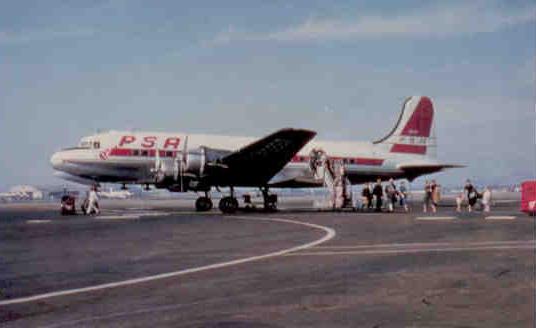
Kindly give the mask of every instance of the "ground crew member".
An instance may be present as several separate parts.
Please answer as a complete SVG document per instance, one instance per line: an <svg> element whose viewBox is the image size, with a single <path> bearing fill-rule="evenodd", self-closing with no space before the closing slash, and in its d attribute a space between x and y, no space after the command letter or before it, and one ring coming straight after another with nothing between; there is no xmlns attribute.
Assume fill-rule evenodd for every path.
<svg viewBox="0 0 536 328"><path fill-rule="evenodd" d="M88 197L88 205L86 211L86 215L91 215L93 211L94 211L96 215L100 214L98 203L97 187L93 186L90 191Z"/></svg>

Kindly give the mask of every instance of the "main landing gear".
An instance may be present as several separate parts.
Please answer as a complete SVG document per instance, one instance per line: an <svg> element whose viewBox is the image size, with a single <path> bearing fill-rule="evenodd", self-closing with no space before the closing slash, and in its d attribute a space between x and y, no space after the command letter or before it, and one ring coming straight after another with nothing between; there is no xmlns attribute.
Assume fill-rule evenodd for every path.
<svg viewBox="0 0 536 328"><path fill-rule="evenodd" d="M236 212L239 208L239 204L234 192L234 188L230 186L230 195L220 199L218 206L221 212L225 214L231 214ZM263 200L264 210L271 212L277 210L277 204L278 198L276 194L269 194L269 188L265 187L260 189L263 196ZM213 203L207 192L205 192L205 196L200 197L196 200L195 205L196 211L201 212L210 211L213 207Z"/></svg>
<svg viewBox="0 0 536 328"><path fill-rule="evenodd" d="M196 211L201 212L210 211L213 207L213 203L211 199L208 195L208 192L205 192L205 196L204 197L200 197L196 200L195 205Z"/></svg>
<svg viewBox="0 0 536 328"><path fill-rule="evenodd" d="M226 214L230 214L235 213L239 206L238 201L234 196L234 188L230 186L231 194L232 195L221 198L220 202L219 203L219 208L222 212Z"/></svg>

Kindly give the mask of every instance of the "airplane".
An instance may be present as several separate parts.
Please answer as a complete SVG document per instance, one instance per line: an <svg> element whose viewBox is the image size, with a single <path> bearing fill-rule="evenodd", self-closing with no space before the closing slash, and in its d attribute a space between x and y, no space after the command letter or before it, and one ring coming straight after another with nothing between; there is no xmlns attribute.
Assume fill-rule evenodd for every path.
<svg viewBox="0 0 536 328"><path fill-rule="evenodd" d="M312 140L317 132L304 129L284 128L262 138L178 133L109 131L82 138L77 146L54 153L50 161L58 176L67 180L90 185L102 183L121 183L125 189L127 184L153 185L157 188L165 188L172 192L205 192L204 196L199 197L195 204L197 211L209 211L214 206L208 192L214 187L229 187L230 195L220 199L219 208L223 213L234 213L239 206L234 191L235 187L257 187L262 191L265 209L276 209L277 195L269 193L269 188L296 188L319 187L325 185L326 174L319 171L319 158L329 158L325 162L337 161L344 169L347 180L353 185L378 179L387 180L391 178L413 180L419 176L462 166L442 163L436 159L436 145L433 102L426 96L411 96L404 101L401 112L392 130L382 138L371 142L335 141Z"/></svg>

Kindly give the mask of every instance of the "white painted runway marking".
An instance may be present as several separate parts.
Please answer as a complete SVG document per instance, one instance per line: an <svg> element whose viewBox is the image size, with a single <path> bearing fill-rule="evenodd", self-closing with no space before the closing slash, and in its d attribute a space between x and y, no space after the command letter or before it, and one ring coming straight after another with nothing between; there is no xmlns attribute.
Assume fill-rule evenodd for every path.
<svg viewBox="0 0 536 328"><path fill-rule="evenodd" d="M428 216L426 217L416 217L416 220L434 221L437 220L453 220L458 218L451 216Z"/></svg>
<svg viewBox="0 0 536 328"><path fill-rule="evenodd" d="M138 215L127 214L125 215L121 215L97 216L93 218L96 220L127 220L138 219L141 217Z"/></svg>
<svg viewBox="0 0 536 328"><path fill-rule="evenodd" d="M31 296L8 300L0 301L0 306L5 305L24 303L56 297L96 291L138 284L158 280L199 272L232 266L245 263L267 259L310 248L325 242L335 237L336 233L334 229L316 224L286 219L276 218L257 218L233 216L226 217L226 219L237 219L255 221L266 221L287 223L301 225L311 228L321 230L326 233L322 238L305 244L278 251L262 255L255 256L224 262L193 268L138 278L103 284L87 287L53 292Z"/></svg>
<svg viewBox="0 0 536 328"><path fill-rule="evenodd" d="M317 246L310 249L356 249L379 248L402 248L425 247L452 246L475 246L498 245L523 244L536 243L536 240L515 240L511 241L494 241L472 242L465 243L463 242L448 242L418 243L403 243L381 244L355 245L327 246Z"/></svg>
<svg viewBox="0 0 536 328"><path fill-rule="evenodd" d="M488 216L484 218L487 220L513 220L517 217L513 216Z"/></svg>
<svg viewBox="0 0 536 328"><path fill-rule="evenodd" d="M25 222L28 224L39 224L48 223L52 221L50 220L40 220L36 219L38 220L29 220Z"/></svg>
<svg viewBox="0 0 536 328"><path fill-rule="evenodd" d="M321 256L344 255L385 255L402 254L425 253L453 252L472 251L506 250L532 250L536 249L536 245L531 243L524 244L520 243L521 244L509 245L501 245L495 246L491 245L487 246L459 247L429 248L419 248L397 249L387 249L347 251L323 251L319 252L297 253L287 254L284 256Z"/></svg>

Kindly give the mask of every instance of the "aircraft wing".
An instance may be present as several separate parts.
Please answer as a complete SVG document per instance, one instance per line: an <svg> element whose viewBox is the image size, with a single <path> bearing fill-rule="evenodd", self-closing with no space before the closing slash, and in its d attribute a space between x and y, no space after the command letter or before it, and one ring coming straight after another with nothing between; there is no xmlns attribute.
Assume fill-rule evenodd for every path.
<svg viewBox="0 0 536 328"><path fill-rule="evenodd" d="M283 168L301 148L307 144L316 134L316 132L302 129L293 129L287 128L278 131L254 142L238 150L219 159L217 164L213 168L217 170L209 175L211 180L223 185L250 186L261 186L267 184L269 180Z"/></svg>

